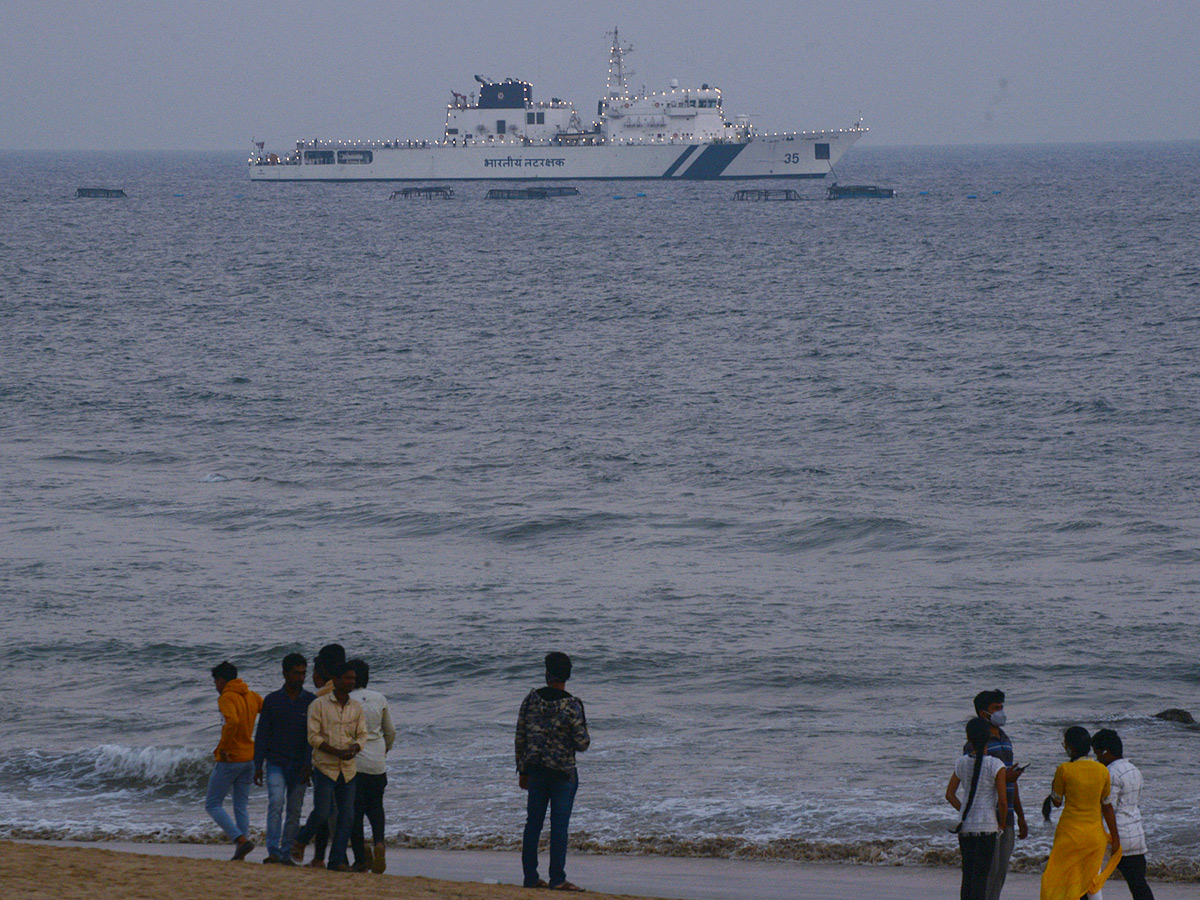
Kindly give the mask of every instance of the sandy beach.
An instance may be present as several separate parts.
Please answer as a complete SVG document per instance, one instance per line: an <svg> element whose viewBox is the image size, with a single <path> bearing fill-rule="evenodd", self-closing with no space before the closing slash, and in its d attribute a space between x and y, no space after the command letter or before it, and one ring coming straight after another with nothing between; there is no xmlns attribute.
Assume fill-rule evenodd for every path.
<svg viewBox="0 0 1200 900"><path fill-rule="evenodd" d="M245 863L232 863L226 846L182 844L75 844L39 842L0 842L0 893L3 897L105 900L129 898L180 900L219 897L253 897L257 900L292 900L325 892L336 880L349 879L349 889L376 897L412 900L514 900L529 894L515 883L520 864L513 853L407 850L390 853L388 874L382 877L263 866L259 850ZM633 896L705 900L856 900L867 896L885 898L954 898L958 895L959 874L956 869L881 867L810 863L622 856L577 855L569 859L569 876L596 897ZM1018 873L1009 876L1004 896L1016 900L1038 897L1038 876ZM1153 883L1157 900L1184 900L1195 896L1195 885ZM1130 896L1123 883L1113 882L1104 890L1107 900Z"/></svg>

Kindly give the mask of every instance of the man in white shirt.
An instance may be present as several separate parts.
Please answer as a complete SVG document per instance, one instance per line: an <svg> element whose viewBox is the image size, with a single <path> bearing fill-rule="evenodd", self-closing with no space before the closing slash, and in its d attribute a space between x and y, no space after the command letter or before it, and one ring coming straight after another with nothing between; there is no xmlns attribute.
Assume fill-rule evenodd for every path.
<svg viewBox="0 0 1200 900"><path fill-rule="evenodd" d="M368 664L359 658L347 663L355 670L357 687L350 695L363 706L368 737L356 760L357 769L354 818L351 834L351 843L355 858L354 868L359 871L370 869L376 873L383 873L386 868L383 794L387 784L386 755L394 744L396 734L385 695L367 688L370 673ZM374 846L372 852L364 844L364 817L370 821Z"/></svg>
<svg viewBox="0 0 1200 900"><path fill-rule="evenodd" d="M320 822L328 820L335 802L337 808L336 827L331 826L331 841L327 868L339 871L348 871L347 850L353 817L356 768L355 759L367 741L367 733L363 708L349 693L355 689L356 671L345 662L331 665L333 691L317 697L308 707L308 742L313 747L312 768L314 812L296 837L296 845L302 858L304 846L312 839Z"/></svg>
<svg viewBox="0 0 1200 900"><path fill-rule="evenodd" d="M1110 729L1103 729L1096 732L1092 739L1092 746L1098 760L1107 766L1110 775L1111 787L1110 800L1113 804L1123 856L1116 866L1124 878L1134 900L1153 900L1153 894L1146 880L1146 840L1139 805L1143 781L1140 771L1131 763L1123 758L1123 745L1118 733Z"/></svg>

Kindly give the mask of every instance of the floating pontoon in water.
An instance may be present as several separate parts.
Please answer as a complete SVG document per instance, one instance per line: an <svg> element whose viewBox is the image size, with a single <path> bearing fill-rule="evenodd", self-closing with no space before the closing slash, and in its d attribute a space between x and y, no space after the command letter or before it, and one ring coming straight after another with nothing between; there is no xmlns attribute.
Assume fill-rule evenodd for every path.
<svg viewBox="0 0 1200 900"><path fill-rule="evenodd" d="M125 191L120 189L92 188L84 188L82 187L77 189L76 198L95 198L118 199L127 197Z"/></svg>
<svg viewBox="0 0 1200 900"><path fill-rule="evenodd" d="M895 190L874 185L841 185L834 183L828 188L827 199L831 200L846 199L860 199L893 198Z"/></svg>

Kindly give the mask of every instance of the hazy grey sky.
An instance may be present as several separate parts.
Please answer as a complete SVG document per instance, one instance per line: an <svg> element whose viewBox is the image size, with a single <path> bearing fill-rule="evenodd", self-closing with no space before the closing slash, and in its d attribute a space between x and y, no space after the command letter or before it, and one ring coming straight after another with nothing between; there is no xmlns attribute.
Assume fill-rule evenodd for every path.
<svg viewBox="0 0 1200 900"><path fill-rule="evenodd" d="M252 136L284 150L298 138L432 138L440 135L451 90L470 91L475 73L494 78L518 77L534 81L535 98L570 98L590 121L607 72L606 31L616 25L633 46L634 83L657 89L677 77L683 85L707 82L723 89L727 113L748 113L767 131L847 126L862 115L878 144L1200 139L1200 0L1133 0L843 1L721 0L564 3L547 0L431 3L394 0L188 0L0 0L0 149L249 149Z"/></svg>

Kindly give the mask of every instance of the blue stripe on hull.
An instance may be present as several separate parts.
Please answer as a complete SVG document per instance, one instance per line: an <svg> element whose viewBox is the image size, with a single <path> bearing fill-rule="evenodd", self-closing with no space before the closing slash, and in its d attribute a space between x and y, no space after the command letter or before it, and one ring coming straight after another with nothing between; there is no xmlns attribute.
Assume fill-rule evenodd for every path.
<svg viewBox="0 0 1200 900"><path fill-rule="evenodd" d="M745 148L748 144L717 145L713 144L707 147L695 161L679 176L685 179L700 180L708 180L718 178L740 152Z"/></svg>
<svg viewBox="0 0 1200 900"><path fill-rule="evenodd" d="M663 173L663 177L668 178L673 176L678 169L691 155L697 148L698 145L691 145L683 152L667 170Z"/></svg>
<svg viewBox="0 0 1200 900"><path fill-rule="evenodd" d="M419 177L323 178L248 179L256 183L398 183L409 182L413 183L450 182L487 182L492 183L504 181L530 183L566 181L631 181L662 180L663 175L633 176L574 176L564 175L554 179L544 178L515 178L499 179L480 176L470 177L439 177L435 176ZM769 174L760 173L731 176L722 176L719 180L777 180L822 179L827 177L828 173Z"/></svg>

